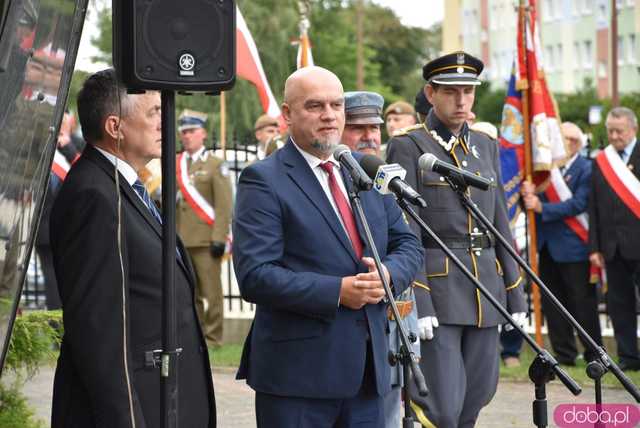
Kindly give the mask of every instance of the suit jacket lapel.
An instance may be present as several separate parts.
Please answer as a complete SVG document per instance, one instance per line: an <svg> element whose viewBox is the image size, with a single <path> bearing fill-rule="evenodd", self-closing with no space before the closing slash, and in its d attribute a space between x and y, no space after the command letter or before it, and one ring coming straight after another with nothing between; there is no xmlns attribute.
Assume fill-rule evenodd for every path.
<svg viewBox="0 0 640 428"><path fill-rule="evenodd" d="M627 164L630 169L635 176L640 180L640 141L637 141L633 151L630 156Z"/></svg>
<svg viewBox="0 0 640 428"><path fill-rule="evenodd" d="M154 217L135 191L121 174L119 174L119 180L121 193L135 208L138 212L145 220L153 230L159 239L162 239L162 227ZM90 145L86 146L83 156L87 156L115 181L114 171L114 167L112 163ZM194 281L192 271L184 264L189 263L178 258L178 263L185 272L190 282ZM178 237L179 246L182 259L188 256Z"/></svg>
<svg viewBox="0 0 640 428"><path fill-rule="evenodd" d="M298 151L293 142L289 141L280 151L282 152L282 160L289 168L287 173L305 195L321 214L345 249L357 263L356 256L350 241L331 204L316 177L306 161Z"/></svg>

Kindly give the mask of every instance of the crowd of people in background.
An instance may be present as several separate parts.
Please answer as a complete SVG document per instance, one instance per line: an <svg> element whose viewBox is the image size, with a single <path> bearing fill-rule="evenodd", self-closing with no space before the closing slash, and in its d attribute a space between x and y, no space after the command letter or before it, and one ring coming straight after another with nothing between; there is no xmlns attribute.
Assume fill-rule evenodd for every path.
<svg viewBox="0 0 640 428"><path fill-rule="evenodd" d="M357 235L361 227L350 212L346 177L331 152L339 142L356 152L399 164L408 172L405 181L428 201L419 214L520 324L524 322L526 281L515 263L487 229L473 219L440 175L419 169L418 158L425 152L492 181L490 191L470 190L469 195L505 237L511 235L500 171L498 131L491 123L475 121L474 96L484 64L477 58L459 51L431 61L422 68L426 84L418 92L413 105L401 100L387 104L379 93L363 91L345 92L334 74L317 66L293 74L287 82L283 110L288 136L277 119L262 114L255 122L256 158L240 176L234 216L234 231L230 233L234 203L228 165L206 147L208 114L191 110L182 111L177 123L182 150L177 159L177 265L184 270L184 290L195 289L194 307L200 325L184 327L192 344L192 375L209 375L208 363L200 367L200 333L211 350L222 345L223 321L221 263L233 244L235 269L243 298L257 304L256 317L246 343L239 375L255 389L259 426L294 426L296 417L314 417L351 424L378 407L371 426L399 427L401 422L401 366L392 367L390 378L380 365L388 365L381 339L396 353L400 345L394 320L382 303L380 275L387 275L395 286L402 320L414 338L413 351L419 357L431 394L425 398L412 391L415 417L426 426L473 426L479 413L496 392L500 357L507 366L517 366L522 340L514 330L496 328L506 322L414 221L407 221L387 198L370 197L365 208L384 233L376 237L388 272L379 273L372 264L369 250ZM602 293L613 325L620 368L640 371L637 341L637 294L640 281L640 148L636 147L637 119L632 109L617 107L608 112L606 124L609 145L592 159L585 155L587 137L578 126L567 121L560 126L568 155L549 173L549 182L539 185L525 180L521 185L521 207L536 212L541 279L597 343L603 344L598 306ZM78 137L73 114L64 113L56 151L67 165L64 175L52 168L36 248L44 273L48 309L64 309L66 331L61 363L84 336L74 336L72 313L83 314L72 288L84 284L80 267L67 265L70 251L104 251L93 244L68 241L61 231L84 220L60 207L51 214L68 169L106 171L123 149L115 144L121 138L126 159L144 163L157 156L139 144L135 129L145 127L154 107L146 97L132 96L122 120L114 118L104 97L89 98L92 79L104 80L120 92L108 71L86 80L79 113L84 139ZM560 364L574 366L578 357L588 361L597 357L582 339L584 354L580 357L573 328L543 293L542 302L551 349ZM159 221L158 210L145 191L139 191L135 174L126 169L121 171L133 189L127 209L148 210L134 222ZM149 281L160 274L128 266L132 288L159 297ZM127 231L126 244L133 249L154 234ZM203 382L195 400L214 402L211 386ZM55 384L59 407L69 398L67 386ZM152 403L143 398L133 417L143 419ZM71 415L54 405L54 418L62 427ZM216 415L194 411L190 418L211 423ZM153 348L149 337L133 328L146 351ZM181 321L194 319L185 296ZM142 294L130 302L146 310L149 303ZM57 369L75 383L68 361ZM87 198L66 188L66 200ZM600 293L592 274L600 270ZM159 259L152 259L149 266L158 271ZM136 119L136 108L150 108ZM99 373L85 366L89 379ZM129 418L118 410L113 420ZM76 418L92 418L78 409ZM50 217L56 221L57 232L49 226ZM114 401L107 413L123 404ZM383 142L383 124L390 139ZM143 391L151 385L136 382ZM86 112L90 103L98 113Z"/></svg>

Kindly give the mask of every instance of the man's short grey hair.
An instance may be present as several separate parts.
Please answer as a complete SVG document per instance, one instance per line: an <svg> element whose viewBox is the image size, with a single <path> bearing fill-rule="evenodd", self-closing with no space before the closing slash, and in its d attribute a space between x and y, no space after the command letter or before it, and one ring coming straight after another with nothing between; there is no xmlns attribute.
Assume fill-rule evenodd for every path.
<svg viewBox="0 0 640 428"><path fill-rule="evenodd" d="M127 117L133 110L136 102L135 98L128 94L126 88L118 79L115 70L111 68L96 73L88 77L84 83L78 95L77 101L78 113L83 135L87 142L92 143L99 141L103 138L102 123L108 115Z"/></svg>
<svg viewBox="0 0 640 428"><path fill-rule="evenodd" d="M637 117L634 111L626 107L613 107L609 112L607 116L607 122L611 118L619 119L620 118L626 118L633 128L638 129L638 122Z"/></svg>

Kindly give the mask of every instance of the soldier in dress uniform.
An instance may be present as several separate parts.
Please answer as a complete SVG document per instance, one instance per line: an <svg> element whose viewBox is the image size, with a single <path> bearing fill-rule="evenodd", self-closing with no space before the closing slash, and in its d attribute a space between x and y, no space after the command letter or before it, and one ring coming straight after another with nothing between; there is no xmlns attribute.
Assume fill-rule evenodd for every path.
<svg viewBox="0 0 640 428"><path fill-rule="evenodd" d="M427 202L427 208L420 210L420 216L426 222L494 297L523 323L526 308L520 272L516 263L483 225L475 221L443 177L433 171L420 171L417 159L424 153L431 153L441 160L489 179L493 185L485 192L471 187L466 192L479 208L505 237L511 236L499 167L498 145L486 135L469 129L467 122L483 65L481 61L463 52L456 52L433 60L423 67L423 76L427 82L424 88L425 95L433 106L423 125L393 137L387 161L401 164L408 171L405 181L419 192ZM473 427L481 409L490 402L496 390L499 372L498 347L498 325L505 322L503 318L432 240L413 225L425 248L424 276L418 279L415 287L418 310L422 357L421 364L430 392L427 398L419 397L414 388L411 398L418 418L425 425L434 424L440 428Z"/></svg>
<svg viewBox="0 0 640 428"><path fill-rule="evenodd" d="M207 117L204 113L186 110L179 116L178 127L184 152L179 155L177 163L178 195L176 218L177 230L193 262L197 278L196 307L208 347L218 347L222 344L223 330L223 294L221 280L221 261L225 251L232 213L232 198L229 171L223 161L205 148L204 144L207 134L205 127Z"/></svg>
<svg viewBox="0 0 640 428"><path fill-rule="evenodd" d="M257 156L258 160L264 159L284 145L279 130L279 124L277 119L263 113L256 121L254 125L254 130L257 143Z"/></svg>
<svg viewBox="0 0 640 428"><path fill-rule="evenodd" d="M384 122L381 116L384 100L382 96L375 92L355 91L345 93L345 127L341 139L341 143L349 146L351 150L370 155L381 156L381 135L380 126ZM401 387L403 386L402 365L397 364L391 368L391 391L384 396L385 428L396 428L401 426ZM396 301L403 324L408 334L412 333L416 340L412 347L415 354L420 357L420 349L417 337L417 309L414 294L413 287L408 287L402 294L396 297ZM398 353L401 345L401 340L398 334L397 324L388 308L387 314L390 352Z"/></svg>
<svg viewBox="0 0 640 428"><path fill-rule="evenodd" d="M416 123L416 113L414 107L406 101L396 101L387 107L384 113L384 117L387 133L390 138L396 133L394 132L413 125Z"/></svg>

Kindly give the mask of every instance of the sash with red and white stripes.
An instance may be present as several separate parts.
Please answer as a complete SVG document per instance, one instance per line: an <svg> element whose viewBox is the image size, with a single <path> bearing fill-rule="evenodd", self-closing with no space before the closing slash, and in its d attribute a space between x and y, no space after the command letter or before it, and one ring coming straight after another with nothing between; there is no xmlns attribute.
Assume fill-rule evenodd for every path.
<svg viewBox="0 0 640 428"><path fill-rule="evenodd" d="M54 155L54 157L51 169L54 174L62 181L64 181L68 172L70 168L70 164L62 154L56 148Z"/></svg>
<svg viewBox="0 0 640 428"><path fill-rule="evenodd" d="M187 202L198 216L205 222L213 227L215 220L215 210L201 194L197 190L191 183L188 174L186 153L184 151L179 157L176 168L178 184L182 194Z"/></svg>
<svg viewBox="0 0 640 428"><path fill-rule="evenodd" d="M567 185L562 174L558 168L553 168L550 172L550 181L545 193L549 201L553 203L558 203L566 201L572 198L573 194ZM586 243L588 242L588 216L585 212L573 217L564 218L564 221L571 230L575 232L582 241Z"/></svg>
<svg viewBox="0 0 640 428"><path fill-rule="evenodd" d="M605 179L617 195L628 208L635 214L637 218L640 218L640 182L623 161L613 146L609 145L596 156L596 161Z"/></svg>

